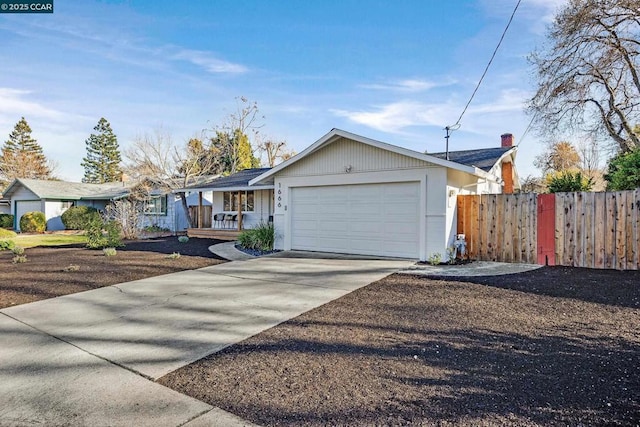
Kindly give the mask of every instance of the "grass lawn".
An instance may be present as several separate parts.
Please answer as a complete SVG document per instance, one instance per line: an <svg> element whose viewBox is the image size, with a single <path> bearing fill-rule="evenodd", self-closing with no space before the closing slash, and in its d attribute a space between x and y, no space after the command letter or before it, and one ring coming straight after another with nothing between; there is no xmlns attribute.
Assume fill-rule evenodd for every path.
<svg viewBox="0 0 640 427"><path fill-rule="evenodd" d="M11 240L15 241L16 245L26 248L48 246L57 246L75 244L82 244L86 243L86 238L84 235L72 234L20 234Z"/></svg>

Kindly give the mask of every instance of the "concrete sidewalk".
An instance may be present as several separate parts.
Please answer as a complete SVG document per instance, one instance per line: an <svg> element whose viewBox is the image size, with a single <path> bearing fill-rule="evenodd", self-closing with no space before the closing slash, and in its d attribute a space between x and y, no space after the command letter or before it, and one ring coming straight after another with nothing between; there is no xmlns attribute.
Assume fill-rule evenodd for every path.
<svg viewBox="0 0 640 427"><path fill-rule="evenodd" d="M35 424L58 425L212 425L242 425L243 421L218 409L159 385L152 381L180 367L341 296L413 263L401 260L374 260L289 258L285 255L234 262L142 280L0 310L0 425L26 425Z"/></svg>

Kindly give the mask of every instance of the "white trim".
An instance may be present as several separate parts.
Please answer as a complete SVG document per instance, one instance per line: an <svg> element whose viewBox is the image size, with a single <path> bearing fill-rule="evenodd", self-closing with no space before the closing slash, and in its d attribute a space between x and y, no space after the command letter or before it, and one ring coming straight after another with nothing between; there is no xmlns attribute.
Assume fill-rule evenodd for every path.
<svg viewBox="0 0 640 427"><path fill-rule="evenodd" d="M475 167L466 166L456 162L450 161L390 144L368 138L335 128L300 153L288 160L276 166L248 182L250 186L256 184L263 182L277 173L299 161L340 137L348 139L401 155L427 162L437 166L441 166L452 169L457 170L496 182L499 182L499 178L480 169Z"/></svg>
<svg viewBox="0 0 640 427"><path fill-rule="evenodd" d="M224 187L207 187L195 188L181 189L173 190L172 193L187 192L216 192L239 191L246 191L265 190L274 189L274 185L257 185L255 186L246 186Z"/></svg>

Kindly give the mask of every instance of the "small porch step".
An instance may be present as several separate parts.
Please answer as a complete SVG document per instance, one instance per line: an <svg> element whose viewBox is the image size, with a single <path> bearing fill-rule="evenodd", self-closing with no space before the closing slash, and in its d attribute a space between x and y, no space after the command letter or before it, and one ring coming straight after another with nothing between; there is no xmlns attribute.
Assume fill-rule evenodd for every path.
<svg viewBox="0 0 640 427"><path fill-rule="evenodd" d="M190 237L206 238L222 240L227 240L232 241L237 239L241 231L235 230L222 230L206 228L187 228L187 235Z"/></svg>

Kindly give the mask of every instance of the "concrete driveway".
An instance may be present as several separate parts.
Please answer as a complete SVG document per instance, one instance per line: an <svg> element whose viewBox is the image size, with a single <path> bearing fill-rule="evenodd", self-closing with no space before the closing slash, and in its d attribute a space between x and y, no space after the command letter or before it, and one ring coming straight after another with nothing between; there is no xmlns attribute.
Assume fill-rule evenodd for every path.
<svg viewBox="0 0 640 427"><path fill-rule="evenodd" d="M223 411L152 382L169 372L384 277L393 272L411 265L412 261L288 257L283 255L235 262L136 281L0 310L0 425L130 425L145 426L243 425L243 421Z"/></svg>

